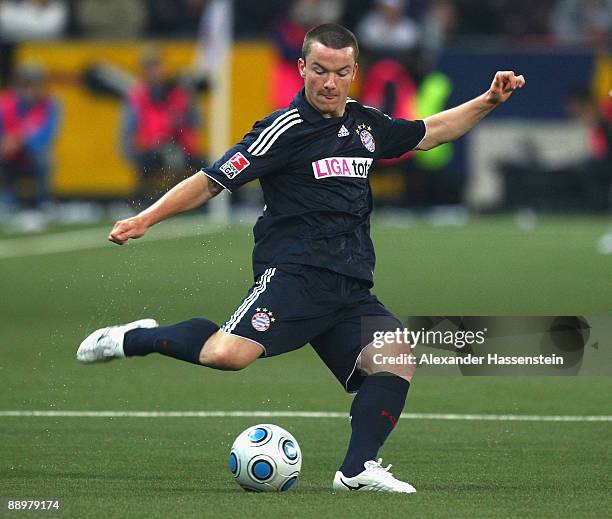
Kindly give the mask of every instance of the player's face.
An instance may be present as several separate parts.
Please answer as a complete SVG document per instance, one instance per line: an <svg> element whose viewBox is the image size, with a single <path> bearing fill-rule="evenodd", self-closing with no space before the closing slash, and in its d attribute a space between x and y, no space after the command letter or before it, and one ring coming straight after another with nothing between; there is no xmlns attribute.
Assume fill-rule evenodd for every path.
<svg viewBox="0 0 612 519"><path fill-rule="evenodd" d="M305 61L300 57L298 64L299 71L304 80L306 97L310 104L326 118L339 117L343 115L350 86L357 72L357 63L355 62L354 51L352 47L348 47L340 49L334 49L327 47L319 42L313 42Z"/></svg>

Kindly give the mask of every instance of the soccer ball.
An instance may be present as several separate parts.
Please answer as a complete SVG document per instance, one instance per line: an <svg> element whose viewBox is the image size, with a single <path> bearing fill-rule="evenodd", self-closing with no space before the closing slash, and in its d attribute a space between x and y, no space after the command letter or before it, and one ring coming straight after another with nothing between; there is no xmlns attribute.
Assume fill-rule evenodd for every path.
<svg viewBox="0 0 612 519"><path fill-rule="evenodd" d="M248 428L237 437L231 448L229 461L230 469L237 483L245 490L258 492L273 491L285 491L290 489L297 480L301 469L302 457L298 443L292 435L281 427L271 424L260 424Z"/></svg>

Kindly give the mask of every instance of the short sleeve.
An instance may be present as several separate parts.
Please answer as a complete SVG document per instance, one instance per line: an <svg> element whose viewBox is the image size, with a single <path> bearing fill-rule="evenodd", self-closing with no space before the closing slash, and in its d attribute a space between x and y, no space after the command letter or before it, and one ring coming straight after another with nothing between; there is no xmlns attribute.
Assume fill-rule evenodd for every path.
<svg viewBox="0 0 612 519"><path fill-rule="evenodd" d="M417 147L425 137L426 129L424 121L420 120L412 121L400 118L393 118L383 114L383 134L380 158L396 158Z"/></svg>
<svg viewBox="0 0 612 519"><path fill-rule="evenodd" d="M251 181L266 175L282 170L288 161L290 146L287 130L302 121L295 110L276 117L271 116L256 123L250 132L237 144L229 150L211 166L203 168L203 173L231 192Z"/></svg>

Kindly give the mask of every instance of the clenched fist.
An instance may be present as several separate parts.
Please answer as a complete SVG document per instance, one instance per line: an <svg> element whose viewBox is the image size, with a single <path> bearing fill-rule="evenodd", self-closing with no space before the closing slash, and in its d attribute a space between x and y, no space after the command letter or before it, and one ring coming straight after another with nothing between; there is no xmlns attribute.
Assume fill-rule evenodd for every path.
<svg viewBox="0 0 612 519"><path fill-rule="evenodd" d="M117 244L122 245L130 239L137 239L144 235L148 228L148 227L138 215L130 218L116 222L108 237L109 240Z"/></svg>
<svg viewBox="0 0 612 519"><path fill-rule="evenodd" d="M523 75L515 75L514 71L498 71L495 75L490 88L486 95L489 102L496 105L505 102L510 97L515 90L522 88L525 84L525 79Z"/></svg>

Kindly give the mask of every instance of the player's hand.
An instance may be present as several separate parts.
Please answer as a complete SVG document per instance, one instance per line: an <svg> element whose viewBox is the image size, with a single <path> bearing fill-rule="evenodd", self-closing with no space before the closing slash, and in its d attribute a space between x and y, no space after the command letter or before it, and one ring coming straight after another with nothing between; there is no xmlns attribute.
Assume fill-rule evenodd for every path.
<svg viewBox="0 0 612 519"><path fill-rule="evenodd" d="M130 218L116 222L108 237L109 241L122 245L130 239L137 239L144 235L148 228L148 227L138 215Z"/></svg>
<svg viewBox="0 0 612 519"><path fill-rule="evenodd" d="M512 94L516 90L522 88L525 84L525 79L522 75L516 76L514 71L498 71L495 75L490 88L486 95L489 102L496 105L505 102Z"/></svg>

